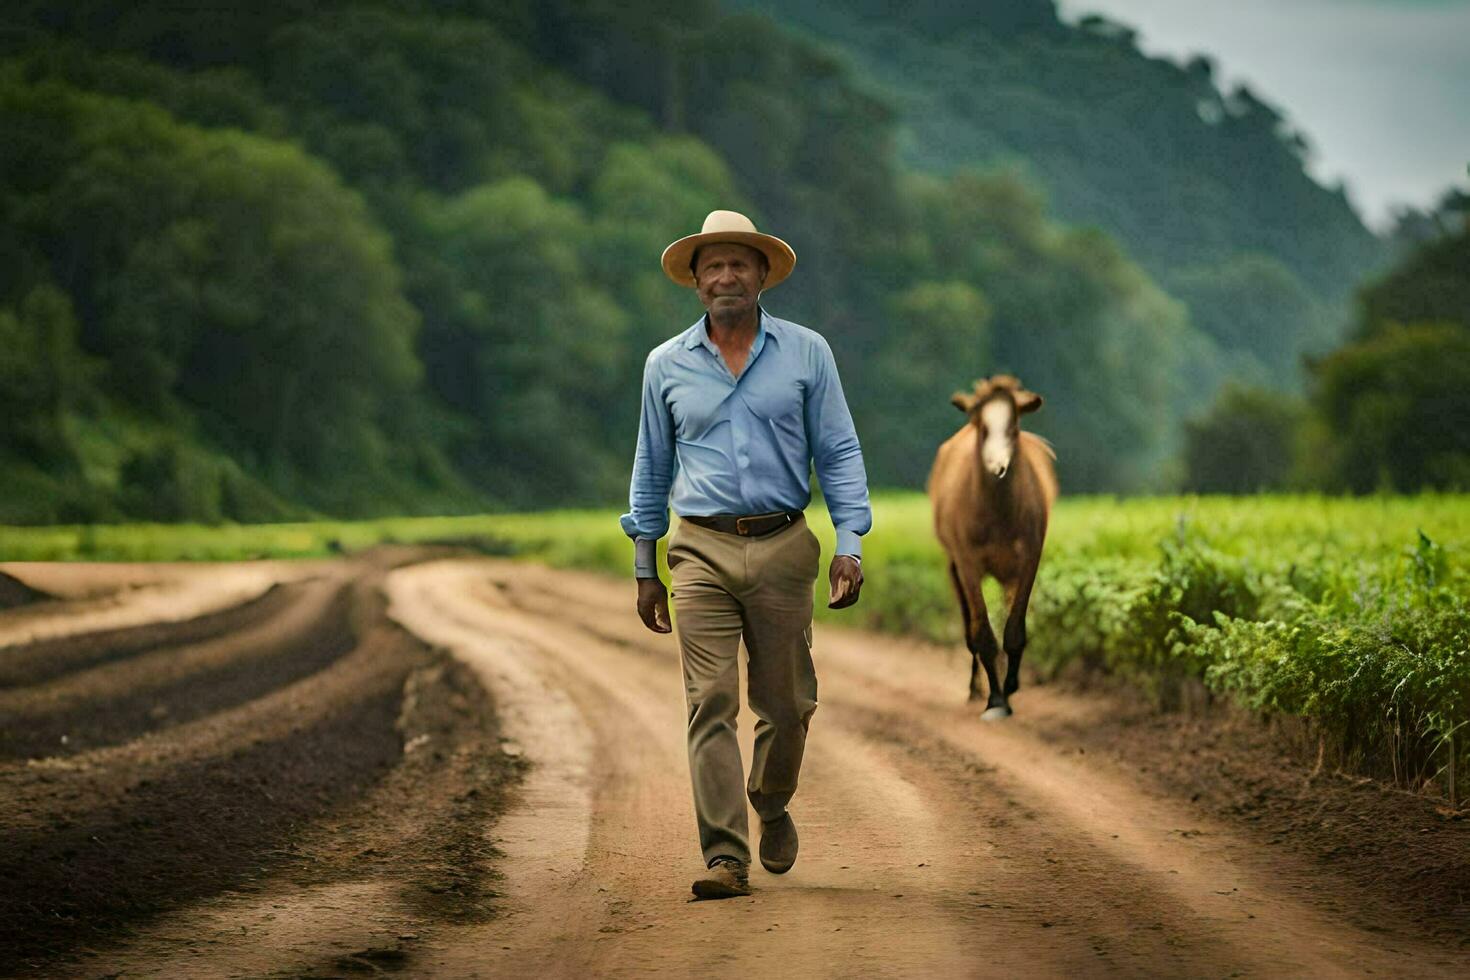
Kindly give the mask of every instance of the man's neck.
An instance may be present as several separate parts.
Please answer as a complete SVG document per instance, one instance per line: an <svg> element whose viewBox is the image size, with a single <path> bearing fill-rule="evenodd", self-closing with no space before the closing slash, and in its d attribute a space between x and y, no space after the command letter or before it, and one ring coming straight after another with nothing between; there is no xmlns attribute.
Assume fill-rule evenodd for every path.
<svg viewBox="0 0 1470 980"><path fill-rule="evenodd" d="M709 337L718 345L742 344L749 346L753 341L758 331L761 310L758 306L747 315L732 319L717 318L712 314L706 315Z"/></svg>
<svg viewBox="0 0 1470 980"><path fill-rule="evenodd" d="M759 306L753 315L732 321L717 321L713 315L706 315L709 337L718 349L731 375L738 379L743 372L753 349L759 323Z"/></svg>

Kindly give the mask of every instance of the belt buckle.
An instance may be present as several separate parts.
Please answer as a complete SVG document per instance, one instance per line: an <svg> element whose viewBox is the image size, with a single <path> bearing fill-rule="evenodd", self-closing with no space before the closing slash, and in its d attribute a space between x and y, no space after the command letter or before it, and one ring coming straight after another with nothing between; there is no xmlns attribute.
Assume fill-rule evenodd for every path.
<svg viewBox="0 0 1470 980"><path fill-rule="evenodd" d="M749 536L750 532L746 524L747 518L743 516L737 518L735 524L737 534L741 536Z"/></svg>

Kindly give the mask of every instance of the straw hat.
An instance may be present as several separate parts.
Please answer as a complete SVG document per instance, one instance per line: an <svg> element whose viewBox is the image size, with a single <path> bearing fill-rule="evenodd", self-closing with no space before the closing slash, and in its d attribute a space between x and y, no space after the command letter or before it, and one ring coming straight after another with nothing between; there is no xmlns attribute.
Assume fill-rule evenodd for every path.
<svg viewBox="0 0 1470 980"><path fill-rule="evenodd" d="M684 237L670 244L662 254L662 266L669 278L681 285L691 287L696 285L690 266L694 253L700 246L717 243L730 243L746 245L761 251L769 263L769 272L762 289L769 289L789 276L796 262L794 250L781 239L758 232L749 218L740 213L726 210L717 210L709 213L704 222L701 233Z"/></svg>

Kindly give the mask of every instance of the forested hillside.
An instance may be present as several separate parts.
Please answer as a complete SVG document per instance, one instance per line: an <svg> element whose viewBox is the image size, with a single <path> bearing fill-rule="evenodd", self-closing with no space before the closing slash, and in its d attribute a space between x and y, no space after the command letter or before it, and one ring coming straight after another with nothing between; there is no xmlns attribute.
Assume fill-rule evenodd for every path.
<svg viewBox="0 0 1470 980"><path fill-rule="evenodd" d="M1431 489L1470 490L1470 273L1470 202L1447 196L1440 235L1424 242L1393 270L1360 292L1356 325L1350 342L1312 365L1312 403L1316 416L1305 441L1314 482L1360 492Z"/></svg>
<svg viewBox="0 0 1470 980"><path fill-rule="evenodd" d="M1321 188L1304 171L1310 140L1259 94L1245 87L1221 88L1213 62L1201 56L1183 64L1141 54L1133 30L1096 16L1064 25L1052 0L993 0L967 6L932 0L901 4L885 0L733 0L736 5L764 11L830 47L895 108L900 158L921 171L941 173L977 166L1012 168L1042 187L1057 216L1068 224L1095 225L1113 235L1168 292L1186 303L1194 322L1223 350L1229 373L1294 391L1302 384L1300 354L1335 347L1350 318L1349 303L1355 284L1386 258L1384 246L1365 228L1339 188Z"/></svg>
<svg viewBox="0 0 1470 980"><path fill-rule="evenodd" d="M647 0L615 4L392 0L370 3L19 3L0 11L0 264L0 378L10 410L0 424L0 520L18 522L112 519L264 519L317 512L347 515L614 501L624 495L636 426L638 376L646 350L699 316L697 300L663 279L657 254L715 207L742 208L798 249L798 274L765 299L770 310L815 326L833 341L875 484L919 486L937 442L960 421L947 397L978 375L1009 368L1049 399L1036 427L1056 441L1068 491L1162 487L1179 417L1221 377L1231 344L1208 337L1107 232L1061 224L1034 191L1013 176L915 171L895 149L910 128L842 59L758 13L725 14L712 3Z"/></svg>

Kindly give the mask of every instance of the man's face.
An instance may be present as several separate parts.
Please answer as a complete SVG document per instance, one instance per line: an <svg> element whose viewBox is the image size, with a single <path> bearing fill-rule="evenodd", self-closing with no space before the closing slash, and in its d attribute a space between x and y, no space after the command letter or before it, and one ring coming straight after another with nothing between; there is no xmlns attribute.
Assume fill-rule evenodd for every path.
<svg viewBox="0 0 1470 980"><path fill-rule="evenodd" d="M694 272L698 296L712 318L723 320L741 319L754 311L767 270L766 258L760 251L748 246L730 243L718 243L704 246L698 250Z"/></svg>

